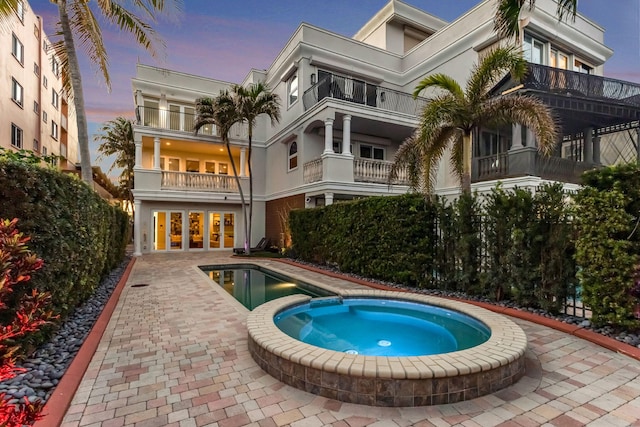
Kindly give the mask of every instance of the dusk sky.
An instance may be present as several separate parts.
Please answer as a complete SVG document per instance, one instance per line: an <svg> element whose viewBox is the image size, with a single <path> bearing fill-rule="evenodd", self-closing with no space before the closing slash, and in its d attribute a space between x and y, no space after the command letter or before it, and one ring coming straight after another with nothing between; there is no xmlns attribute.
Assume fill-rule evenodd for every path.
<svg viewBox="0 0 640 427"><path fill-rule="evenodd" d="M262 0L184 0L183 9L171 19L162 19L153 26L167 45L158 58L153 58L131 41L131 37L108 25L103 25L103 36L107 46L112 87L112 92L108 93L103 80L82 56L83 80L90 137L103 122L121 116L134 118L134 105L131 84L137 62L232 82L241 82L251 68L264 69L268 67L301 22L305 22L345 36L351 36L389 0L325 0L321 2L302 0L276 0L269 2ZM605 76L640 83L640 0L580 0L579 12L605 28L605 44L614 50L614 55L605 66ZM448 21L452 21L477 4L480 0L404 0L410 4ZM42 16L49 35L54 33L53 28L58 20L57 7L48 0L29 0L30 5L38 15ZM91 141L92 152L96 144Z"/></svg>

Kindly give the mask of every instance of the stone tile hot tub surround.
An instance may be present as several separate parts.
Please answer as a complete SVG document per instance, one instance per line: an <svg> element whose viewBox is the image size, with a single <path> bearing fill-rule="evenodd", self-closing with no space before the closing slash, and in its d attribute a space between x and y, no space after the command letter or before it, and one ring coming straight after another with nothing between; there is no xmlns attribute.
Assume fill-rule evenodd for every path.
<svg viewBox="0 0 640 427"><path fill-rule="evenodd" d="M399 357L385 357L354 355L325 349L307 344L290 337L278 329L274 322L275 316L284 310L306 302L311 298L300 294L278 299L261 305L249 314L247 320L250 353L255 361L274 378L292 386L311 393L346 402L377 406L419 406L451 403L471 399L497 391L515 383L523 376L525 368L524 355L527 345L526 335L520 327L506 317L469 304L430 296L381 290L346 290L339 293L344 298L354 297L384 298L418 302L442 307L469 315L484 323L492 331L489 340L479 346L456 352L427 356Z"/></svg>

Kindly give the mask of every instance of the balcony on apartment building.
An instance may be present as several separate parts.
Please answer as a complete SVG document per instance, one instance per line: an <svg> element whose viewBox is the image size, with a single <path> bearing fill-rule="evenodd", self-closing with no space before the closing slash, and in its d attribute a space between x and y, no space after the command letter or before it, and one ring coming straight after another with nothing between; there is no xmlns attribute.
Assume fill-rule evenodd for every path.
<svg viewBox="0 0 640 427"><path fill-rule="evenodd" d="M411 94L372 84L353 78L325 72L319 72L318 81L303 94L303 104L306 111L324 99L329 98L362 105L379 109L412 115L418 115L429 100L420 97L415 99Z"/></svg>
<svg viewBox="0 0 640 427"><path fill-rule="evenodd" d="M344 180L348 182L357 182L387 184L392 162L365 158L352 157L346 160L351 164L345 165L348 167L341 167L335 168L337 173L332 173L331 168L334 159L324 158L319 158L308 162L303 165L303 179L305 184L329 180ZM406 171L402 170L398 180L394 181L394 184L407 185ZM353 172L351 176L351 169Z"/></svg>

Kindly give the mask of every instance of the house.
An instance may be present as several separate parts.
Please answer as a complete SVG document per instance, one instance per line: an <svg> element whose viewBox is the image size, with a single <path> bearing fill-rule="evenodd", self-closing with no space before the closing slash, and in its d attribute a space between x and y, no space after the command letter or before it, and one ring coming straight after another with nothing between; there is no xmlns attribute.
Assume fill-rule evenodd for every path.
<svg viewBox="0 0 640 427"><path fill-rule="evenodd" d="M250 70L242 85L264 80L282 100L280 123L272 127L265 117L259 117L253 140L254 207L252 245L265 235L278 245L284 238L283 214L292 209L328 205L337 201L369 196L402 194L410 189L402 179L392 185L386 184L390 166L397 148L416 129L419 113L429 98L413 98L412 91L423 76L440 71L464 82L478 57L500 42L493 32L495 1L484 0L450 24L401 0L391 0L351 38L304 23L299 26L267 70ZM523 46L531 67L527 81L516 84L508 76L495 88L496 96L523 91L540 97L557 111L564 127L556 156L545 160L537 155L534 135L516 125L501 129L479 129L474 155L474 189L489 189L500 179L514 185L535 187L545 180L558 180L573 186L582 171L606 162L611 163L638 157L635 143L640 115L639 86L602 77L604 64L613 52L604 45L604 29L580 14L573 23L558 22L554 0L539 0L524 29ZM224 145L213 126L194 134L195 99L229 88L231 83L138 64L133 86L137 120L134 130L136 149L135 184L135 254L162 251L207 251L242 246L243 222L239 191ZM237 125L231 132L231 151L243 193L248 193L247 126ZM460 186L445 161L438 170L437 192L454 195Z"/></svg>
<svg viewBox="0 0 640 427"><path fill-rule="evenodd" d="M79 157L77 127L73 105L63 93L60 61L53 53L50 42L44 31L42 18L34 13L28 2L24 0L18 2L18 9L0 25L0 79L4 82L1 87L0 106L2 117L0 121L0 146L8 150L28 150L42 156L55 156L55 160L61 170L74 170Z"/></svg>

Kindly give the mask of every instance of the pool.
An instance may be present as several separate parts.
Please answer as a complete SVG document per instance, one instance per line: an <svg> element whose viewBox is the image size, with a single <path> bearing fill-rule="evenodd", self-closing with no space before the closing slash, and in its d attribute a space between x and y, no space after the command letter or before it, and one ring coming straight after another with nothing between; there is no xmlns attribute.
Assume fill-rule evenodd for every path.
<svg viewBox="0 0 640 427"><path fill-rule="evenodd" d="M228 293L248 309L252 310L264 303L281 297L300 294L315 297L334 295L333 293L316 286L303 282L254 264L229 264L225 265L215 265L199 266L199 268Z"/></svg>
<svg viewBox="0 0 640 427"><path fill-rule="evenodd" d="M311 393L345 402L376 406L416 406L448 404L471 399L498 391L515 383L524 375L527 340L523 330L511 320L502 315L462 302L413 293L364 289L341 291L339 296L348 307L352 300L365 299L376 300L374 304L386 305L398 303L402 306L415 304L433 307L472 317L479 324L472 323L472 328L482 325L490 331L489 339L477 345L438 354L420 355L371 355L357 354L345 346L337 350L320 347L289 336L276 325L287 313L296 313L302 307L314 305L318 308L327 309L340 298L325 298L315 299L302 295L293 295L267 302L249 313L247 321L249 351L256 363L273 377L291 386ZM377 335L384 330L369 318L367 334L377 338L376 346L392 348L409 320L403 319L388 330L390 335ZM284 327L293 329L293 335L309 336L312 332L304 330L306 323L302 322L297 326ZM338 323L338 329L348 331L355 324L345 319ZM405 338L417 340L417 335L409 334ZM454 337L457 333L449 331Z"/></svg>
<svg viewBox="0 0 640 427"><path fill-rule="evenodd" d="M472 317L450 309L408 301L388 299L326 297L313 299L309 302L286 310L275 317L275 325L286 334L305 343L335 351L372 356L418 356L448 353L473 347L481 344L489 339L491 332L488 327Z"/></svg>

